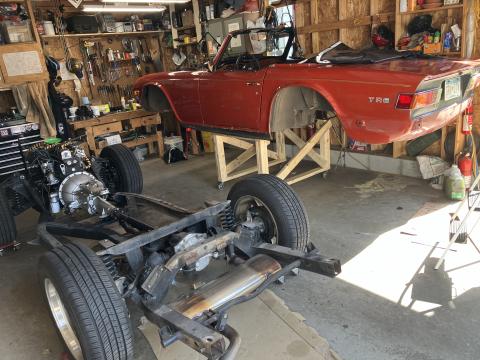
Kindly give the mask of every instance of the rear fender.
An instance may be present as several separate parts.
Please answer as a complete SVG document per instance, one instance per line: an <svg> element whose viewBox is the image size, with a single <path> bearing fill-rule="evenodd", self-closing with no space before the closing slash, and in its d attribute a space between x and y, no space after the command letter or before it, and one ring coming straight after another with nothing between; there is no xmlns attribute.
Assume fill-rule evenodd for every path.
<svg viewBox="0 0 480 360"><path fill-rule="evenodd" d="M300 84L281 88L277 90L270 104L269 123L269 132L276 132L291 128L301 128L314 123L316 119L317 111L334 112L339 116L333 105L333 100L331 96L322 89L318 89L309 85Z"/></svg>

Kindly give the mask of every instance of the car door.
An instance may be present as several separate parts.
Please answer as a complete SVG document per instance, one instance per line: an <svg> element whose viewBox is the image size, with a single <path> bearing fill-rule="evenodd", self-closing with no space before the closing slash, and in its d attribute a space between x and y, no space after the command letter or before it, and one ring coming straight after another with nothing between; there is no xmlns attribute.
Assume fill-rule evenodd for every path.
<svg viewBox="0 0 480 360"><path fill-rule="evenodd" d="M204 126L244 131L256 131L260 118L260 111L263 83L266 71L264 68L256 71L248 70L250 71L240 70L236 71L228 70L215 70L211 72L206 71L201 73L199 77L199 96Z"/></svg>

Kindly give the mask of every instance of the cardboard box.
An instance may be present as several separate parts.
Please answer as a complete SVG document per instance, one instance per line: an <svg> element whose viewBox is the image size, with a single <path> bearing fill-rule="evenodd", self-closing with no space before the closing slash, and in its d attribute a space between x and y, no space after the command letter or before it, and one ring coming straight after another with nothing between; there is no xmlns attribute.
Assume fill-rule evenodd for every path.
<svg viewBox="0 0 480 360"><path fill-rule="evenodd" d="M109 146L122 143L122 140L119 134L115 134L104 138L104 139L108 145Z"/></svg>
<svg viewBox="0 0 480 360"><path fill-rule="evenodd" d="M33 39L32 33L30 29L30 24L29 20L20 21L16 22L12 21L6 21L2 22L2 26L3 34L7 43L31 42Z"/></svg>
<svg viewBox="0 0 480 360"><path fill-rule="evenodd" d="M424 54L438 54L442 52L442 45L439 41L439 43L427 44L426 42L423 46L424 49L423 50Z"/></svg>
<svg viewBox="0 0 480 360"><path fill-rule="evenodd" d="M115 134L115 135L108 136L103 138L102 140L98 141L98 148L102 149L104 147L122 143L122 140L119 134Z"/></svg>
<svg viewBox="0 0 480 360"><path fill-rule="evenodd" d="M204 151L206 153L213 153L214 151L213 134L210 132L203 131L201 132Z"/></svg>
<svg viewBox="0 0 480 360"><path fill-rule="evenodd" d="M194 25L193 13L192 10L186 10L181 13L182 23L183 27L192 26Z"/></svg>

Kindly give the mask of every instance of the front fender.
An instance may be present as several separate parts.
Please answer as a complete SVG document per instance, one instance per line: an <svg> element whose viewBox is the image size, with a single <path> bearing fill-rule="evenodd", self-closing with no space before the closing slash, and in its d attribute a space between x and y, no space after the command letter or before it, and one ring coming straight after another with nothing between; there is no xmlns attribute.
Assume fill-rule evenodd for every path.
<svg viewBox="0 0 480 360"><path fill-rule="evenodd" d="M140 101L142 106L145 110L155 112L159 112L167 110L171 110L175 116L178 121L182 122L182 119L180 117L169 92L163 84L156 82L147 82L149 83L144 83L139 86L135 83L135 89L140 92Z"/></svg>

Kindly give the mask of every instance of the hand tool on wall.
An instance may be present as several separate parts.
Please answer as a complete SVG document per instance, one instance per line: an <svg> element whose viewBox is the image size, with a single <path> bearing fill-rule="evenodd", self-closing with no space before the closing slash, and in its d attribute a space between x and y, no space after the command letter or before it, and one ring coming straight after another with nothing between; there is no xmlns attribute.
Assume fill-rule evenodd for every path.
<svg viewBox="0 0 480 360"><path fill-rule="evenodd" d="M115 82L120 78L121 74L121 70L119 64L115 59L114 61L110 63L110 68L108 74L108 81L111 83Z"/></svg>
<svg viewBox="0 0 480 360"><path fill-rule="evenodd" d="M138 47L136 48L138 48L140 60L145 63L147 63L148 62L146 54L143 46L141 38L136 40Z"/></svg>
<svg viewBox="0 0 480 360"><path fill-rule="evenodd" d="M87 74L92 94L93 94L93 86L95 86L95 82L92 63L91 58L90 48L94 46L94 42L85 41L82 43L83 47L83 54L85 59L86 69Z"/></svg>
<svg viewBox="0 0 480 360"><path fill-rule="evenodd" d="M135 66L138 76L141 76L142 74L142 69L140 63L140 59L138 57L134 57L132 60L132 64Z"/></svg>
<svg viewBox="0 0 480 360"><path fill-rule="evenodd" d="M103 83L107 82L107 68L104 63L105 53L104 55L103 47L101 43L101 41L96 41L98 42L95 42L96 55L95 60L95 67L98 74L102 82Z"/></svg>
<svg viewBox="0 0 480 360"><path fill-rule="evenodd" d="M148 40L146 38L142 38L142 41L143 39L145 45L146 53L147 62L149 63L153 63L153 57L149 47Z"/></svg>

